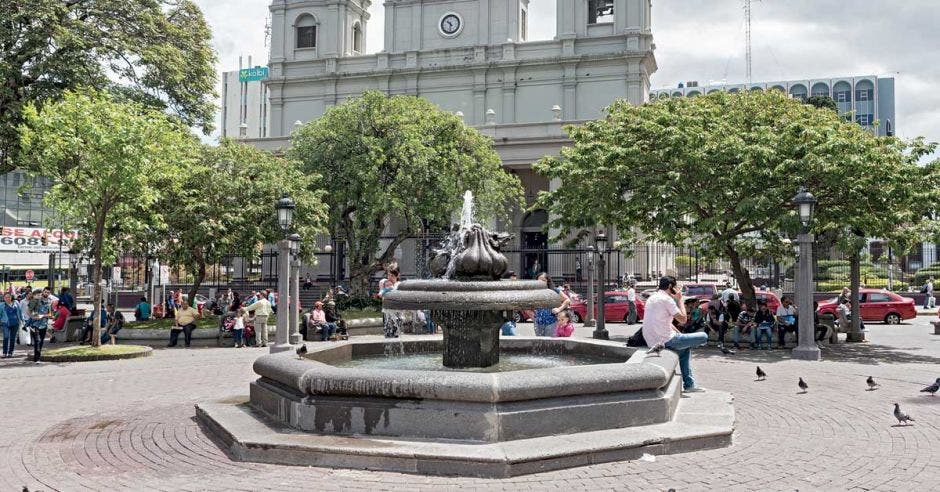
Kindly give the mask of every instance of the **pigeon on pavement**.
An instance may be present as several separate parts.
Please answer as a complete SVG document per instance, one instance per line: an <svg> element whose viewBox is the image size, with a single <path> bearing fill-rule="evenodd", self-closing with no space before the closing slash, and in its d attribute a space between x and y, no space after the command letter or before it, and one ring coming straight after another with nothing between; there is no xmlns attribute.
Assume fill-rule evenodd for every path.
<svg viewBox="0 0 940 492"><path fill-rule="evenodd" d="M881 386L877 383L876 383L872 376L869 376L866 381L866 382L869 387L869 391L874 391L877 387Z"/></svg>
<svg viewBox="0 0 940 492"><path fill-rule="evenodd" d="M766 374L758 365L756 371L757 379L758 381L762 381L766 379Z"/></svg>
<svg viewBox="0 0 940 492"><path fill-rule="evenodd" d="M799 380L798 385L801 389L803 393L807 393L808 389L808 385L800 376Z"/></svg>
<svg viewBox="0 0 940 492"><path fill-rule="evenodd" d="M296 354L302 359L307 352L307 348L305 344L296 349Z"/></svg>
<svg viewBox="0 0 940 492"><path fill-rule="evenodd" d="M940 378L937 378L935 382L931 385L919 391L921 392L930 393L931 396L935 396L935 392L936 394L940 389Z"/></svg>
<svg viewBox="0 0 940 492"><path fill-rule="evenodd" d="M719 347L721 352L725 355L734 355L735 353L735 351L730 349L728 349L722 346L723 347Z"/></svg>
<svg viewBox="0 0 940 492"><path fill-rule="evenodd" d="M899 424L908 425L907 422L912 422L915 420L909 416L901 411L898 403L894 403L895 408L893 413L895 417L899 422Z"/></svg>
<svg viewBox="0 0 940 492"><path fill-rule="evenodd" d="M654 355L659 356L661 355L661 351L665 348L663 343L658 343L646 351L646 355Z"/></svg>

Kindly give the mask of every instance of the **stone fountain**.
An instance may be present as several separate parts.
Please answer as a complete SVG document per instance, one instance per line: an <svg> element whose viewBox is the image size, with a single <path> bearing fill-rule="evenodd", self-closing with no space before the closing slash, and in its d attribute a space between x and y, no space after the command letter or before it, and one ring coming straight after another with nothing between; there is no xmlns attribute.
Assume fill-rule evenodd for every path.
<svg viewBox="0 0 940 492"><path fill-rule="evenodd" d="M559 296L539 281L500 281L509 263L500 251L510 236L491 233L472 221L472 196L467 195L460 225L430 260L430 270L441 279L406 281L384 297L384 308L399 310L429 310L444 336L416 336L398 340L368 339L308 345L308 352L302 359L289 352L261 356L253 366L259 377L250 384L250 397L197 404L198 419L234 459L274 463L402 471L411 473L502 477L601 462L638 458L642 453L663 454L730 445L734 416L729 393L711 391L680 399L681 378L676 374L677 358L670 350L655 358L620 343L570 338L499 337L500 326L513 311L555 306Z"/></svg>

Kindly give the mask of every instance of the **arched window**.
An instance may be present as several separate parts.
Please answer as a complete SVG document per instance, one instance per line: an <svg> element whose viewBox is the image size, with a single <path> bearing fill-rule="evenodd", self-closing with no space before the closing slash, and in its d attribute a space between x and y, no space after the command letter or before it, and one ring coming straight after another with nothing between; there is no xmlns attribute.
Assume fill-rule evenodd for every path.
<svg viewBox="0 0 940 492"><path fill-rule="evenodd" d="M719 89L712 89L707 92L707 94L711 94L719 92L721 92L721 90Z"/></svg>
<svg viewBox="0 0 940 492"><path fill-rule="evenodd" d="M684 94L680 91L676 91L671 95L674 97L682 97L683 95Z"/></svg>
<svg viewBox="0 0 940 492"><path fill-rule="evenodd" d="M838 103L848 103L850 109L850 104L852 99L851 95L852 87L848 82L844 81L838 81L833 87L833 99Z"/></svg>
<svg viewBox="0 0 940 492"><path fill-rule="evenodd" d="M804 101L807 99L807 89L805 85L801 84L796 84L790 87L790 95L791 97L800 99Z"/></svg>
<svg viewBox="0 0 940 492"><path fill-rule="evenodd" d="M692 91L691 91L686 95L689 97L693 97L701 95L700 91L694 90Z"/></svg>
<svg viewBox="0 0 940 492"><path fill-rule="evenodd" d="M783 86L779 85L775 85L771 87L771 90L777 90L785 93L786 91L786 90Z"/></svg>
<svg viewBox="0 0 940 492"><path fill-rule="evenodd" d="M730 93L736 93L740 92L740 89L738 88L732 88L727 91Z"/></svg>
<svg viewBox="0 0 940 492"><path fill-rule="evenodd" d="M874 87L873 83L869 80L862 80L857 83L855 87L856 91L856 101L870 101L874 99Z"/></svg>
<svg viewBox="0 0 940 492"><path fill-rule="evenodd" d="M813 84L811 94L813 96L823 96L830 97L829 87L826 83L820 82L816 82L818 83Z"/></svg>
<svg viewBox="0 0 940 492"><path fill-rule="evenodd" d="M317 45L317 23L316 18L308 14L304 14L297 18L295 25L296 48L315 48Z"/></svg>
<svg viewBox="0 0 940 492"><path fill-rule="evenodd" d="M526 214L523 219L521 227L524 228L542 228L548 221L548 214L546 210L542 209L538 209Z"/></svg>
<svg viewBox="0 0 940 492"><path fill-rule="evenodd" d="M763 91L763 88L759 86L754 86L750 88L750 91Z"/></svg>
<svg viewBox="0 0 940 492"><path fill-rule="evenodd" d="M362 31L360 23L358 21L354 23L353 28L352 34L353 38L353 51L357 53L361 53L362 49Z"/></svg>

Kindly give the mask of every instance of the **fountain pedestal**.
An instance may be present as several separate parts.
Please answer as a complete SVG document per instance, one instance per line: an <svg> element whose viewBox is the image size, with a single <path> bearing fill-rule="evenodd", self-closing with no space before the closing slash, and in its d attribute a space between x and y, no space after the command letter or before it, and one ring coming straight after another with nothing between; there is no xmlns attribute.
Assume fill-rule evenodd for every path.
<svg viewBox="0 0 940 492"><path fill-rule="evenodd" d="M488 367L499 363L499 340L500 328L504 321L504 317L501 312L485 311L433 311L432 318L443 327L443 366L452 368Z"/></svg>

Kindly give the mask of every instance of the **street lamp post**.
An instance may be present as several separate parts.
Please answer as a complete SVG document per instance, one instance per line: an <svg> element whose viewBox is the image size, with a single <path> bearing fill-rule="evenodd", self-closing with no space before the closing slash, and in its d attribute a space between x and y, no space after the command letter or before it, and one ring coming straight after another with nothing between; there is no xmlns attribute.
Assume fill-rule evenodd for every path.
<svg viewBox="0 0 940 492"><path fill-rule="evenodd" d="M299 328L300 321L298 308L300 305L299 289L300 279L300 261L299 257L301 238L298 233L293 233L288 238L290 245L292 260L291 259L290 293L290 297L288 306L290 314L289 318L290 336L289 338L292 345L299 345L303 340Z"/></svg>
<svg viewBox="0 0 940 492"><path fill-rule="evenodd" d="M281 230L285 234L285 238L278 242L278 295L284 307L288 305L291 252L290 241L286 235L292 226L293 214L295 207L293 200L285 193L275 204L277 215L278 224ZM271 345L270 352L275 353L289 350L293 347L289 343L289 320L290 308L284 308L277 311L275 344Z"/></svg>
<svg viewBox="0 0 940 492"><path fill-rule="evenodd" d="M603 231L597 233L595 237L596 247L598 253L597 270L598 287L597 290L597 305L596 328L593 333L593 338L603 340L609 340L609 333L605 326L606 317L605 308L606 274L605 256L607 237Z"/></svg>
<svg viewBox="0 0 940 492"><path fill-rule="evenodd" d="M335 288L334 263L334 256L333 252L334 250L332 244L328 244L324 248L324 252L330 255L329 270L329 282L330 288ZM333 239L331 237L331 243L332 243Z"/></svg>
<svg viewBox="0 0 940 492"><path fill-rule="evenodd" d="M587 259L588 263L588 281L587 304L587 309L584 321L584 327L595 327L594 312L595 300L594 302L595 288L594 282L595 276L595 263L594 259L595 249L593 245L589 245L587 250L589 250Z"/></svg>
<svg viewBox="0 0 940 492"><path fill-rule="evenodd" d="M797 239L799 247L799 258L795 294L798 311L798 346L792 350L792 356L796 359L820 361L821 353L815 342L815 331L813 311L813 297L812 272L814 235L809 232L816 201L812 194L804 188L800 189L792 201L796 205L802 229Z"/></svg>

